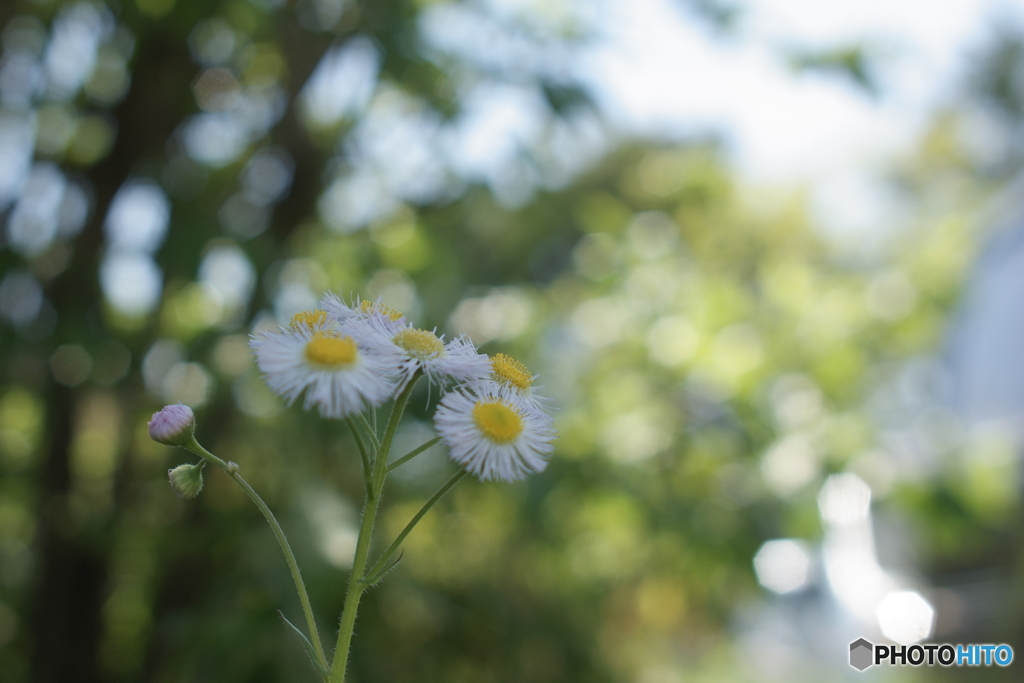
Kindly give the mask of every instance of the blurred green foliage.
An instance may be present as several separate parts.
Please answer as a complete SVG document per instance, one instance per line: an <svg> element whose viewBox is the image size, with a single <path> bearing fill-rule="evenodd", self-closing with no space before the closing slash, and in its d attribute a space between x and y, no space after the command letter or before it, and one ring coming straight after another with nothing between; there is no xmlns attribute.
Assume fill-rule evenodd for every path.
<svg viewBox="0 0 1024 683"><path fill-rule="evenodd" d="M881 248L861 249L821 237L801 189L744 187L735 180L716 143L620 144L582 172L510 204L478 179L447 180L449 189L428 201L406 200L361 226L331 227L321 204L326 186L361 159L349 146L363 113L317 125L292 104L327 48L354 35L369 36L382 55L377 98L416 104L446 122L459 116L465 79L503 78L457 54L427 54L417 37L426 3L136 1L107 5L94 67L74 95L33 94L35 160L54 164L83 188L91 209L80 234L56 238L39 253L0 250L0 270L31 274L46 298L30 320L8 320L0 332L0 678L6 681L313 681L316 675L276 612L300 622L288 572L259 513L220 472L208 472L206 488L195 502L175 498L164 474L188 456L149 441L144 423L166 401L196 404L201 441L222 458L236 461L289 531L325 634L340 611L362 489L358 458L344 426L284 406L262 385L248 354L246 335L286 309L280 293L352 292L403 308L423 327L470 334L488 352L506 351L525 360L555 400L560 439L548 471L516 486L464 482L409 536L402 565L367 596L357 624L352 667L354 681L757 681L735 636L736 611L761 599L750 561L761 543L774 537L820 538L815 494L827 474L853 470L873 486L883 512L912 520L924 572L1019 566L1014 547L1019 488L1000 439L958 440L953 415L931 413L924 432L939 443L940 466L911 478L884 454L876 395L936 352L977 244L976 211L994 186L960 147L957 111L939 117L919 150L892 173L912 218ZM154 309L133 316L103 294L101 266L110 248L102 225L116 191L130 178L150 179L170 197L170 230L155 256L163 285ZM224 163L206 163L185 151L183 121L239 92L273 109L278 92L287 106ZM242 228L222 218L255 153L285 148L293 165L291 190L266 214L243 214ZM393 536L453 467L436 449L396 474L381 527ZM42 63L51 25L72 3L17 1L0 7L6 48L24 44ZM257 278L234 305L213 295L200 276L203 259L219 248L242 254ZM519 75L548 101L552 126L590 107L585 93L542 72ZM226 26L236 42L218 66L198 63L196 42ZM398 440L411 446L430 436L427 394L422 392ZM542 30L513 22L512 33L525 41L573 45L573 26ZM862 59L851 52L826 58L861 79ZM724 21L733 11L700 2ZM999 616L1019 635L1019 616Z"/></svg>

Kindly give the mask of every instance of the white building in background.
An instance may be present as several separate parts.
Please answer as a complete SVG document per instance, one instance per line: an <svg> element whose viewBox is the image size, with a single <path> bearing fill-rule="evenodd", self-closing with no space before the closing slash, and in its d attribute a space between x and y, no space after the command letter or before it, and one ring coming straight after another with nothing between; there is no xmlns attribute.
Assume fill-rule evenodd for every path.
<svg viewBox="0 0 1024 683"><path fill-rule="evenodd" d="M987 567L922 577L913 554L913 526L893 517L875 515L872 506L874 481L849 472L829 477L817 495L824 536L818 546L796 539L769 539L753 558L754 571L766 592L776 596L738 616L740 642L762 680L800 680L860 674L847 665L848 644L860 637L876 642L987 642L1001 635L991 630L1004 613L1013 576L1007 568ZM892 480L918 481L925 485L944 485L954 472L958 503L982 518L988 513L998 525L1000 505L1012 511L1024 489L1024 248L1024 180L1007 190L966 282L945 343L935 358L914 359L892 373L869 403L877 419L882 449L871 457L887 462ZM774 653L768 660L752 656L767 649Z"/></svg>
<svg viewBox="0 0 1024 683"><path fill-rule="evenodd" d="M953 407L969 429L997 429L1005 433L1018 446L1024 442L1024 205L1021 201L1024 184L1023 180L1008 190L1004 202L1016 202L1023 205L1001 211L966 284L960 313L949 338L949 361L953 382Z"/></svg>

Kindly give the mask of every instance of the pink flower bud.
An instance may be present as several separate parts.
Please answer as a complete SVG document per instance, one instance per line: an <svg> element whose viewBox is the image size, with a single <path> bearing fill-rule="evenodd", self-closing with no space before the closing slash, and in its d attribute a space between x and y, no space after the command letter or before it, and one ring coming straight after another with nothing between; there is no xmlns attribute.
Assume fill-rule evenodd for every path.
<svg viewBox="0 0 1024 683"><path fill-rule="evenodd" d="M168 405L153 415L148 425L150 437L160 443L173 446L184 446L192 440L195 427L195 420L193 411L187 406L179 404L175 405Z"/></svg>

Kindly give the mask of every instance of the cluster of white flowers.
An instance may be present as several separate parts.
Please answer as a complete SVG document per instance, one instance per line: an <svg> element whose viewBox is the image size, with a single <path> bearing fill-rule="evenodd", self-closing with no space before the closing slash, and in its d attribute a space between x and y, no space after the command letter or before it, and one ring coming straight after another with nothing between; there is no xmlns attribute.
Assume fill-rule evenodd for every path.
<svg viewBox="0 0 1024 683"><path fill-rule="evenodd" d="M433 331L415 328L398 312L377 302L358 301L351 307L331 293L320 300L320 309L295 314L287 328L254 336L250 344L269 388L291 403L305 392L304 408L316 407L325 418L345 418L396 397L418 373L442 389L455 386L440 399L434 419L438 434L449 447L451 458L480 479L518 480L545 469L555 436L552 419L545 411L544 399L534 394L533 377L522 364L500 353L490 359L463 336L446 342Z"/></svg>

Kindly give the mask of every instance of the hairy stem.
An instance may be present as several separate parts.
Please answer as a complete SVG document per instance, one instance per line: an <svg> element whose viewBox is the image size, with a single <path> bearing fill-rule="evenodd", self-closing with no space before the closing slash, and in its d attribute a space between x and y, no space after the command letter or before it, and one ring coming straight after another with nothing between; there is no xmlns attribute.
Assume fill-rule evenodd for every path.
<svg viewBox="0 0 1024 683"><path fill-rule="evenodd" d="M344 683L352 635L359 603L365 587L363 580L372 533L380 501L385 476L388 455L393 438L413 388L419 377L418 372L406 386L395 401L390 418L373 463L373 474L370 487L364 508L354 559L339 628L338 636L331 669L330 683Z"/></svg>

